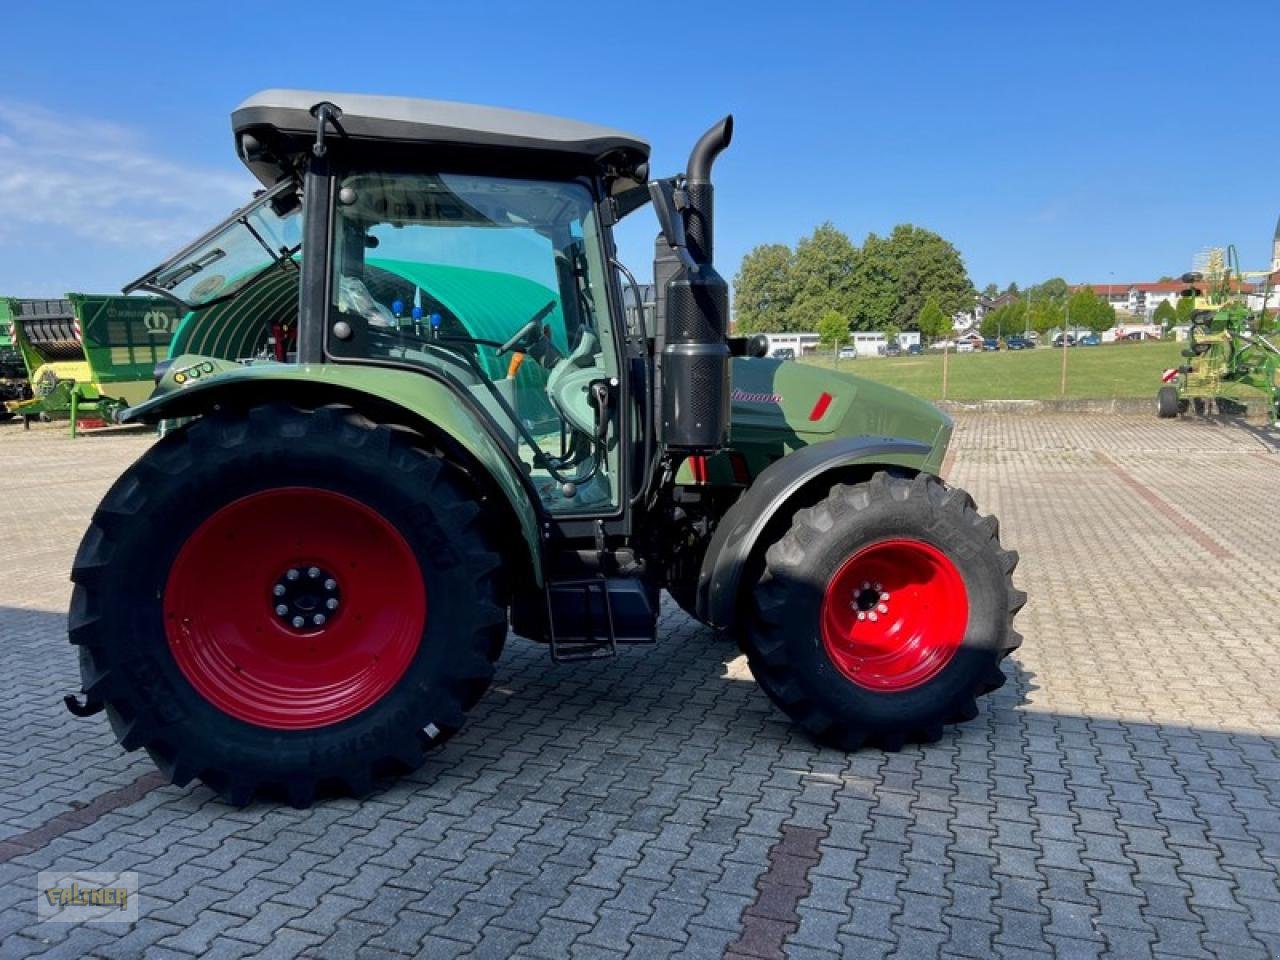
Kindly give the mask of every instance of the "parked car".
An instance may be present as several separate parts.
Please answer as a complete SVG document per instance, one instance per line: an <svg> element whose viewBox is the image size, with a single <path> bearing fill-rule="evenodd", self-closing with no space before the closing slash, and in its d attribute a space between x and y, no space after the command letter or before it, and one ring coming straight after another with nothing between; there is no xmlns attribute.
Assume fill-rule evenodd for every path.
<svg viewBox="0 0 1280 960"><path fill-rule="evenodd" d="M779 360L795 360L795 352L793 348L778 348L771 353L770 356Z"/></svg>
<svg viewBox="0 0 1280 960"><path fill-rule="evenodd" d="M857 355L856 349L852 347L842 347L838 352L839 359L856 359Z"/></svg>
<svg viewBox="0 0 1280 960"><path fill-rule="evenodd" d="M899 343L895 340L887 342L885 349L885 355L889 357L896 357L901 355L902 351Z"/></svg>
<svg viewBox="0 0 1280 960"><path fill-rule="evenodd" d="M1034 341L1021 336L1011 336L1005 339L1006 349L1011 351L1018 350L1034 349L1035 345Z"/></svg>
<svg viewBox="0 0 1280 960"><path fill-rule="evenodd" d="M1059 333L1052 341L1054 348L1064 347L1064 338L1066 347L1076 346L1076 338L1071 334L1063 334Z"/></svg>
<svg viewBox="0 0 1280 960"><path fill-rule="evenodd" d="M1089 334L1080 338L1075 345L1080 346L1096 346L1101 344L1101 337L1096 334Z"/></svg>
<svg viewBox="0 0 1280 960"><path fill-rule="evenodd" d="M995 338L984 338L982 345L982 351L997 351L1000 349L999 344L999 340Z"/></svg>
<svg viewBox="0 0 1280 960"><path fill-rule="evenodd" d="M919 343L911 343L907 349L907 355L913 356L923 355L923 346Z"/></svg>

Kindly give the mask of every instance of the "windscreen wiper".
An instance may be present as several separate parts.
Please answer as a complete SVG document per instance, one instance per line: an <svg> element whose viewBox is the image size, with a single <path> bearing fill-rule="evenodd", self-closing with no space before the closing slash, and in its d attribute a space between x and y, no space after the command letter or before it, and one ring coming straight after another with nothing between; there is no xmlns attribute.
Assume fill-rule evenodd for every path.
<svg viewBox="0 0 1280 960"><path fill-rule="evenodd" d="M190 261L169 275L156 278L153 285L170 291L183 282L212 264L226 257L226 252L219 248L216 248L197 260Z"/></svg>
<svg viewBox="0 0 1280 960"><path fill-rule="evenodd" d="M271 245L266 241L252 225L248 217L242 217L239 221L266 252L276 266L289 265L300 271L300 267L293 261L293 256L300 247L300 243L292 248L283 245L279 251L273 249Z"/></svg>

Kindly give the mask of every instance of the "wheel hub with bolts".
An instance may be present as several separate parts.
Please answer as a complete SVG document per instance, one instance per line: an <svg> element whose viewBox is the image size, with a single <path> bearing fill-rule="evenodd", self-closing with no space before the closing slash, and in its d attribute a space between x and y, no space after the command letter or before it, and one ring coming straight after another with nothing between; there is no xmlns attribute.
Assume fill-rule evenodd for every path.
<svg viewBox="0 0 1280 960"><path fill-rule="evenodd" d="M415 555L395 525L375 509L351 497L318 487L283 486L250 493L217 509L189 535L170 567L163 597L165 632L174 661L195 690L209 703L237 719L271 729L314 729L348 719L375 703L398 682L418 651L427 610L425 587Z"/></svg>
<svg viewBox="0 0 1280 960"><path fill-rule="evenodd" d="M339 614L342 601L339 582L329 571L318 565L301 564L288 567L277 579L272 588L270 599L275 617L290 630L302 633L313 633L322 629Z"/></svg>
<svg viewBox="0 0 1280 960"><path fill-rule="evenodd" d="M967 626L969 607L965 585L954 563L938 548L924 541L903 538L883 541L864 547L844 562L828 582L821 615L822 644L833 665L854 685L882 692L900 692L925 684L948 664L959 648Z"/></svg>
<svg viewBox="0 0 1280 960"><path fill-rule="evenodd" d="M856 619L860 622L864 621L877 622L880 616L890 614L888 603L891 598L889 593L883 589L882 583L876 582L864 581L855 595L851 605L852 609L856 611Z"/></svg>

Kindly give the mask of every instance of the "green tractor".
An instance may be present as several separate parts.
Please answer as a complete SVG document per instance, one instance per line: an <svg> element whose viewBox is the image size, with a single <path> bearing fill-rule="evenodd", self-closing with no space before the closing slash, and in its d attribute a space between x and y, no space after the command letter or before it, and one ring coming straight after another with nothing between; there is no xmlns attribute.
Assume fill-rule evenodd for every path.
<svg viewBox="0 0 1280 960"><path fill-rule="evenodd" d="M732 138L732 117L715 124L695 145L683 175L651 179L647 142L610 128L498 109L422 100L271 90L248 99L231 117L238 155L266 189L249 205L131 286L168 297L192 315L231 306L274 282L293 305L285 317L259 298L261 329L229 346L205 329L206 354L177 356L157 369L154 396L122 413L121 420L173 425L107 492L75 556L68 635L80 650L84 698L66 697L74 713L105 712L125 749L145 748L174 783L200 778L233 804L261 794L305 807L319 794L366 791L373 779L410 770L457 730L489 685L509 632L544 644L557 662L606 657L621 645L655 643L662 588L697 620L736 635L763 690L817 740L844 749L937 740L946 724L974 717L977 698L1002 685L1001 660L1021 642L1011 620L1027 599L1010 581L1018 557L1000 546L997 522L939 476L953 424L929 403L857 378L762 357L764 343L727 337L728 287L713 265L713 163ZM657 301L651 315L615 255L612 227L647 204L658 216Z"/></svg>

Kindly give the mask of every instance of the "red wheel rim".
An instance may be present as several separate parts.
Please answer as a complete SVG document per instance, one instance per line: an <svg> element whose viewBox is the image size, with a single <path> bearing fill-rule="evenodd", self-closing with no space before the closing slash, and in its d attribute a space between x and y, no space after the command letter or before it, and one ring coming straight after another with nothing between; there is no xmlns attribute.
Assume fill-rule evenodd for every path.
<svg viewBox="0 0 1280 960"><path fill-rule="evenodd" d="M239 720L274 729L307 729L336 723L358 714L384 696L400 679L419 647L426 615L426 592L416 557L402 535L378 512L346 496L317 488L289 487L248 495L218 510L198 527L179 551L170 571L162 600L166 635L177 666L205 700Z"/></svg>
<svg viewBox="0 0 1280 960"><path fill-rule="evenodd" d="M920 540L887 540L864 548L845 561L828 582L822 606L821 629L824 647L830 660L845 677L858 686L877 691L895 692L911 689L933 678L949 663L960 646L967 628L969 609L965 584L953 562L937 548Z"/></svg>

